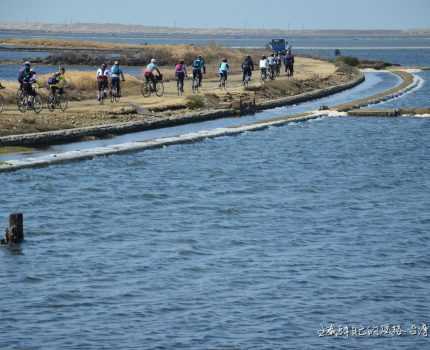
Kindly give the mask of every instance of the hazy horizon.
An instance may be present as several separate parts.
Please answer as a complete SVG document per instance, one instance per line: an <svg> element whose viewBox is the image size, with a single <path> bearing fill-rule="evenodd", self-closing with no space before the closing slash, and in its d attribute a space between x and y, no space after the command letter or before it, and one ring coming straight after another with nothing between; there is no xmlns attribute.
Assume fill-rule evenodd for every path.
<svg viewBox="0 0 430 350"><path fill-rule="evenodd" d="M82 22L78 21L74 22L59 22L37 21L4 21L0 20L0 26L35 26L39 25L58 26L107 26L140 27L139 26L150 28L164 28L180 30L180 29L211 30L211 29L218 30L233 30L268 31L273 30L299 32L377 32L410 32L419 31L430 32L430 25L426 27L404 28L392 28L388 29L380 28L375 28L371 29L367 28L295 28L264 27L266 28L258 27L231 27L227 26L221 27L222 26L215 27L205 26L207 27L187 26L161 25L152 25L112 22Z"/></svg>
<svg viewBox="0 0 430 350"><path fill-rule="evenodd" d="M420 30L429 28L430 0L412 0L394 5L392 0L381 0L375 3L371 0L353 1L327 0L323 2L315 0L305 0L289 3L279 0L269 0L265 2L254 0L247 0L246 4L227 0L218 0L217 2L186 0L179 3L167 0L160 4L147 1L124 0L120 3L112 0L97 0L91 1L77 0L60 4L62 9L58 9L58 2L53 0L38 2L30 0L1 0L0 22L9 23L14 22L27 23L34 22L58 24L83 23L136 25L187 28L277 29L290 30Z"/></svg>

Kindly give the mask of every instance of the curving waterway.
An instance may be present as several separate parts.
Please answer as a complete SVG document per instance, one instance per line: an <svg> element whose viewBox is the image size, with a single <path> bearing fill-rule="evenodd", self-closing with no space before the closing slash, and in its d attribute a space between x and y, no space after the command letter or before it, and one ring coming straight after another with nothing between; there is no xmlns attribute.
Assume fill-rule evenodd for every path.
<svg viewBox="0 0 430 350"><path fill-rule="evenodd" d="M429 267L430 193L430 118L343 118L325 118L247 133L130 154L101 157L86 161L0 174L1 188L0 217L19 210L25 213L26 241L20 248L0 248L0 349L285 349L427 349L430 338L411 335L413 325L430 324ZM331 324L360 328L399 324L405 331L405 336L319 337L319 331ZM365 83L363 90L350 90L354 98L399 83L394 77L377 73ZM414 98L412 92L397 101ZM271 116L286 112L276 108ZM419 97L426 83L415 92ZM424 97L418 105L427 107ZM330 97L337 103L342 97Z"/></svg>

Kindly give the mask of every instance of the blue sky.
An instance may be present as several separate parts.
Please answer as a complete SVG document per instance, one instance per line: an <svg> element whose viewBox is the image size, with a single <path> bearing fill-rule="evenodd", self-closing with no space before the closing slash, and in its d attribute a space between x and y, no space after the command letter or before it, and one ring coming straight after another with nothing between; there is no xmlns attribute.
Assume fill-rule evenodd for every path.
<svg viewBox="0 0 430 350"><path fill-rule="evenodd" d="M134 24L187 27L212 27L318 29L397 29L430 28L430 0L282 0L244 0L240 1L226 0L184 0L180 1L166 0L151 1L143 0L73 0L69 1L47 0L0 0L0 21L38 21L54 23L85 22Z"/></svg>

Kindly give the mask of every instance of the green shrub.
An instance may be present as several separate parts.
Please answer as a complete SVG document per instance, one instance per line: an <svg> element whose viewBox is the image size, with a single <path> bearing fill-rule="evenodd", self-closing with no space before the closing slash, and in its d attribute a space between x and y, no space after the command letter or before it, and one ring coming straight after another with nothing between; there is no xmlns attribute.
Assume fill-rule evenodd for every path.
<svg viewBox="0 0 430 350"><path fill-rule="evenodd" d="M344 56L340 56L336 58L335 62L338 63L343 63L350 66L357 67L360 63L359 59L355 58L356 57Z"/></svg>

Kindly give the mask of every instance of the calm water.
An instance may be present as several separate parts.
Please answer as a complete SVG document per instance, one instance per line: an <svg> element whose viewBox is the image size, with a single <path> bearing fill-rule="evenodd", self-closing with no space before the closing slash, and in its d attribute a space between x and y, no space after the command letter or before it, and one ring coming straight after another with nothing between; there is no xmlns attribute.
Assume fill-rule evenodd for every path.
<svg viewBox="0 0 430 350"><path fill-rule="evenodd" d="M325 118L319 120L190 144L0 175L1 187L0 217L5 228L7 215L15 210L25 212L26 242L18 249L0 248L0 297L0 349L300 349L427 349L429 338L412 336L380 338L320 338L317 331L330 323L347 326L375 326L392 323L408 329L413 322L430 324L430 265L428 233L430 229L430 119L408 118L389 119ZM396 82L376 74L358 89L349 92L351 99ZM426 81L421 89L393 102L427 106L428 86ZM347 94L331 98L342 101ZM292 110L300 110L306 106L294 106ZM314 108L315 101L306 107Z"/></svg>
<svg viewBox="0 0 430 350"><path fill-rule="evenodd" d="M233 47L263 47L274 38L268 35L257 36L253 36L197 35L190 36L166 34L153 34L143 35L123 34L119 35L113 34L85 34L63 33L20 32L18 31L0 31L0 39L16 38L53 39L78 40L113 42L136 44L141 44L145 43L152 44L186 44L205 45L212 43ZM351 47L358 48L368 47L372 48L391 47L430 47L430 37L420 37L362 36L333 36L329 37L323 36L290 36L286 39L293 45L297 47L316 48L314 47L337 48L342 48Z"/></svg>
<svg viewBox="0 0 430 350"><path fill-rule="evenodd" d="M0 175L3 184L1 210L2 216L16 209L26 213L27 241L20 250L0 249L1 290L3 300L14 300L1 305L0 348L5 349L151 349L275 349L279 348L360 349L424 349L430 340L418 337L341 339L318 338L318 328L330 322L348 325L377 325L389 322L407 327L413 322L428 322L430 314L429 282L430 172L429 120L409 119L323 119L317 121L252 133L124 156L115 156L78 163Z"/></svg>
<svg viewBox="0 0 430 350"><path fill-rule="evenodd" d="M343 56L351 56L366 60L378 60L395 64L398 64L406 66L421 66L428 67L430 60L430 47L426 48L405 48L407 47L399 49L389 49L385 48L363 49L358 48L356 49L342 49L341 52ZM335 59L334 49L315 49L311 48L309 49L303 48L305 49L297 49L296 52L300 54L310 55L314 57L319 57L331 59Z"/></svg>

